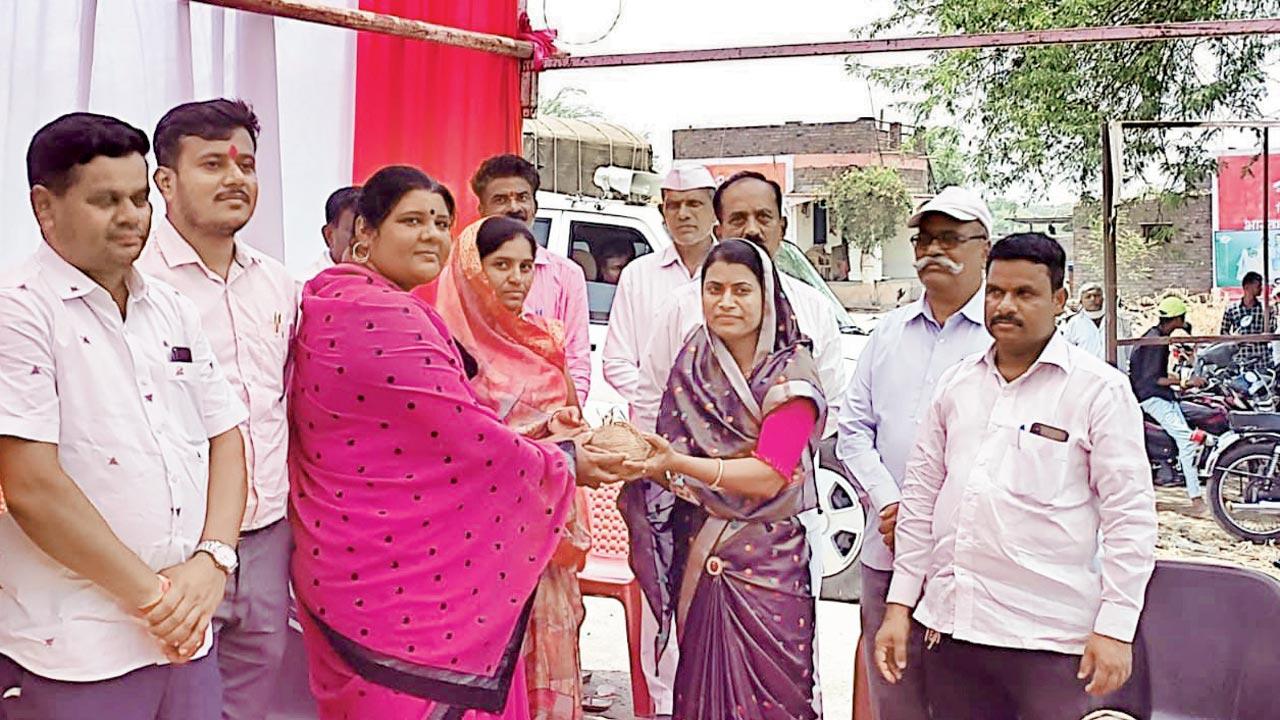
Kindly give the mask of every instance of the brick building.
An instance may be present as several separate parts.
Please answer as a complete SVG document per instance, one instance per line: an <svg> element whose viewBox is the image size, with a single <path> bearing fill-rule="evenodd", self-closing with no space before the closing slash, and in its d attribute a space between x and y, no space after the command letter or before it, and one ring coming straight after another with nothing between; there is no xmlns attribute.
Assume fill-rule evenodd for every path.
<svg viewBox="0 0 1280 720"><path fill-rule="evenodd" d="M1213 264L1211 195L1205 191L1180 197L1175 203L1158 197L1125 202L1117 211L1120 232L1146 243L1146 257L1129 267L1119 264L1117 278L1120 297L1126 299L1157 295L1168 289L1176 289L1190 293L1210 292L1213 288ZM1098 205L1081 203L1074 209L1074 278L1076 287L1085 282L1102 281L1103 276Z"/></svg>
<svg viewBox="0 0 1280 720"><path fill-rule="evenodd" d="M826 123L791 122L779 125L682 129L673 131L673 154L676 162L697 162L707 165L720 180L741 169L758 170L783 186L790 222L789 237L816 262L828 279L878 282L885 280L916 283L907 229L873 257L848 248L834 231L820 193L828 179L851 168L877 166L896 168L917 201L923 201L930 191L930 169L928 156L910 149L903 125L864 118L853 121Z"/></svg>

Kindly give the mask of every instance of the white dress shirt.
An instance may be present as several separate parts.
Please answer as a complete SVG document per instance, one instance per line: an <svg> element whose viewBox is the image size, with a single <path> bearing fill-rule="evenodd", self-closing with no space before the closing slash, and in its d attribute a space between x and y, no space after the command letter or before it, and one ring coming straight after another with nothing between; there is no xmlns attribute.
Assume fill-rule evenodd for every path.
<svg viewBox="0 0 1280 720"><path fill-rule="evenodd" d="M297 285L282 264L238 240L226 281L208 268L166 218L157 223L136 265L139 270L172 285L198 308L203 328L224 373L249 411L249 419L242 425L249 482L242 531L258 530L285 518L288 492L287 452L289 439L284 384L285 366L297 313Z"/></svg>
<svg viewBox="0 0 1280 720"><path fill-rule="evenodd" d="M884 315L860 356L839 413L839 433L836 452L869 502L867 525L861 552L862 563L875 570L890 571L894 557L879 532L878 512L901 499L900 489L907 459L915 443L918 427L925 417L937 382L944 372L965 357L986 350L992 342L984 324L984 293L980 290L940 327L924 297Z"/></svg>
<svg viewBox="0 0 1280 720"><path fill-rule="evenodd" d="M634 399L631 403L632 422L643 431L653 431L671 370L679 353L694 331L704 324L701 284L694 282L679 288L665 306L654 315L654 329L640 362L640 379ZM847 382L839 327L828 300L819 291L784 273L779 273L783 292L792 305L800 331L811 339L822 391L829 405L828 430L834 429L838 406Z"/></svg>
<svg viewBox="0 0 1280 720"><path fill-rule="evenodd" d="M1145 455L1142 414L1125 375L1055 334L1035 364L1023 376L1007 383L995 367L995 349L961 362L943 377L907 469L896 532L897 556L887 601L916 607L915 618L927 627L960 640L991 646L1081 654L1091 631L1129 643L1133 640L1154 561L1157 526L1153 489Z"/></svg>
<svg viewBox="0 0 1280 720"><path fill-rule="evenodd" d="M1078 312L1061 325L1060 331L1068 342L1105 361L1107 323L1105 319L1098 324L1083 312ZM1128 371L1129 358L1132 352L1132 346L1118 347L1117 358L1117 366L1123 373ZM1117 338L1125 338L1130 336L1130 325L1124 317L1119 316Z"/></svg>
<svg viewBox="0 0 1280 720"><path fill-rule="evenodd" d="M205 520L209 474L209 438L235 428L247 413L227 382L202 331L197 309L169 286L135 271L129 276L126 320L108 292L43 244L34 256L0 285L0 434L58 446L58 462L125 545L156 571L188 560L201 536ZM25 535L11 515L0 516L0 652L34 674L63 681L94 681L117 677L138 668L166 662L160 646L145 625L103 589L52 560ZM199 654L207 652L211 633Z"/></svg>
<svg viewBox="0 0 1280 720"><path fill-rule="evenodd" d="M641 355L653 334L655 326L654 319L660 308L681 288L692 283L697 284L698 278L691 275L673 244L656 252L638 258L627 265L622 272L613 301L602 357L604 379L629 403L634 401L640 381Z"/></svg>

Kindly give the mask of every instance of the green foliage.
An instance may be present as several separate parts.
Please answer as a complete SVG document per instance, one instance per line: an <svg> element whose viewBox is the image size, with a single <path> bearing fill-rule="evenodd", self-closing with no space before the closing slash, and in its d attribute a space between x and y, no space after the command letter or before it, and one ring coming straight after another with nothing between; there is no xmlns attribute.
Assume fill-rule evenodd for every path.
<svg viewBox="0 0 1280 720"><path fill-rule="evenodd" d="M908 152L921 152L928 156L930 164L930 190L938 191L949 186L967 184L971 174L969 157L963 148L961 135L955 127L936 127L918 131L906 144L904 149Z"/></svg>
<svg viewBox="0 0 1280 720"><path fill-rule="evenodd" d="M911 195L900 174L894 169L883 167L851 168L829 180L822 189L834 224L845 243L864 251L873 251L894 237L905 224L912 208Z"/></svg>
<svg viewBox="0 0 1280 720"><path fill-rule="evenodd" d="M537 110L539 116L575 119L598 119L603 117L602 113L588 103L582 101L586 95L586 91L580 88L572 87L562 87L549 97L540 97Z"/></svg>
<svg viewBox="0 0 1280 720"><path fill-rule="evenodd" d="M1025 183L1039 187L1062 181L1082 191L1095 188L1101 164L1100 125L1109 120L1240 118L1255 116L1265 92L1267 59L1275 44L1269 38L1237 36L1232 38L976 49L933 53L925 65L873 69L850 61L849 69L912 99L907 103L920 125L931 119L959 125L973 141L974 179L996 188ZM1280 0L908 0L895 0L895 11L889 18L855 31L866 36L931 32L948 34L1280 16ZM1211 132L1126 131L1125 166L1165 180L1173 190L1201 186L1212 166L1203 147Z"/></svg>

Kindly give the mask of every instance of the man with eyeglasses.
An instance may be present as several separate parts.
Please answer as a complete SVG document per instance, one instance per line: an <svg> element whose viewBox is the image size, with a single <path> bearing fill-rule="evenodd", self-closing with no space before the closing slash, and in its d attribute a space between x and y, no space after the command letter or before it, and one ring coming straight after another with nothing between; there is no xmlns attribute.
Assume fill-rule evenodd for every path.
<svg viewBox="0 0 1280 720"><path fill-rule="evenodd" d="M987 350L992 341L984 325L983 280L994 220L985 202L973 191L951 186L923 205L907 224L918 231L913 238L917 272L925 291L921 298L884 316L863 351L840 408L837 453L868 500L868 525L862 550L861 627L873 634L883 621L887 593L892 575L894 532L906 463L916 441L916 432L932 401L935 385L943 372L966 356ZM874 671L869 678L874 716L882 720L925 720L929 717L919 672L892 686ZM914 624L908 642L908 661L919 663L923 645L923 629ZM861 648L868 668L875 667L871 641Z"/></svg>

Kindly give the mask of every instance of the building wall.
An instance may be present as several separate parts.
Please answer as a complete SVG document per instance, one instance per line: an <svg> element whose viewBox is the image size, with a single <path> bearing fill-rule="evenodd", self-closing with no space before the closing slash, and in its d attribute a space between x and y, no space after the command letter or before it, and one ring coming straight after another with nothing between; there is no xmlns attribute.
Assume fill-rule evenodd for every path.
<svg viewBox="0 0 1280 720"><path fill-rule="evenodd" d="M676 159L794 154L838 153L879 149L888 150L900 148L902 140L902 125L881 126L875 119L863 118L852 122L818 123L791 122L780 125L737 127L677 129L673 133L673 154Z"/></svg>
<svg viewBox="0 0 1280 720"><path fill-rule="evenodd" d="M1142 237L1143 225L1169 224L1173 233L1167 240L1157 238L1149 242L1151 251L1140 267L1117 267L1120 298L1134 298L1159 294L1170 288L1193 293L1209 292L1213 286L1211 197L1208 193L1189 196L1177 205L1169 205L1158 199L1133 201L1118 209L1119 230ZM1074 211L1074 245L1076 287L1086 282L1103 280L1101 246L1097 239L1100 227L1096 221L1098 210L1094 205L1079 204Z"/></svg>

